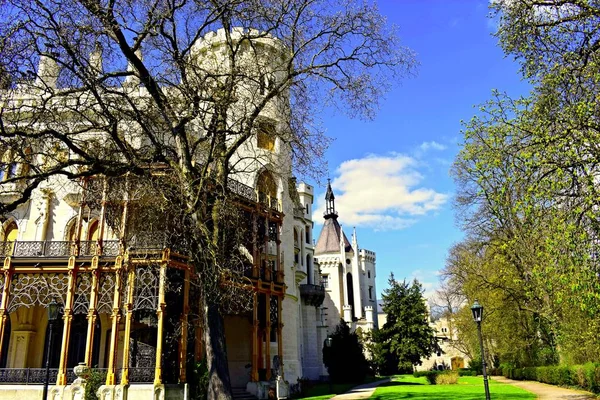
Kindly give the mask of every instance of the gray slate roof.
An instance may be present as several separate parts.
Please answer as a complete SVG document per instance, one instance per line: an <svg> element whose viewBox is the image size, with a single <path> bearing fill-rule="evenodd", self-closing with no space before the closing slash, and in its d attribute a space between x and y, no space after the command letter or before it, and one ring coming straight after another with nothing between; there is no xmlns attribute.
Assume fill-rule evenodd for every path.
<svg viewBox="0 0 600 400"><path fill-rule="evenodd" d="M327 218L324 222L320 235L315 248L315 255L330 253L340 253L340 231L343 236L345 247L345 251L348 252L353 251L352 247L346 236L343 232L336 218Z"/></svg>

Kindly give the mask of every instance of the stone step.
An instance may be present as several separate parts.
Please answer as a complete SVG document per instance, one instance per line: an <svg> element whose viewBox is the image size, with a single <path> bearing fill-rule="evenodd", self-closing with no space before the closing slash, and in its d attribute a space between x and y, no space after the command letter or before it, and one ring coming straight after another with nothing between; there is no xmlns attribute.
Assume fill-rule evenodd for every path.
<svg viewBox="0 0 600 400"><path fill-rule="evenodd" d="M247 392L245 388L232 388L233 399L236 400L257 400L257 397Z"/></svg>

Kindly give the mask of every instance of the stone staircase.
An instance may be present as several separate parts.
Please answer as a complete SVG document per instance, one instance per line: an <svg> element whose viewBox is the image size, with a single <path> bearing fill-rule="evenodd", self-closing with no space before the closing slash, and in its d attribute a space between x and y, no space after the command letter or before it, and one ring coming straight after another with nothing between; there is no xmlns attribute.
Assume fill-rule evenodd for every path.
<svg viewBox="0 0 600 400"><path fill-rule="evenodd" d="M247 392L245 388L232 388L233 395L233 399L236 400L258 400L257 397Z"/></svg>

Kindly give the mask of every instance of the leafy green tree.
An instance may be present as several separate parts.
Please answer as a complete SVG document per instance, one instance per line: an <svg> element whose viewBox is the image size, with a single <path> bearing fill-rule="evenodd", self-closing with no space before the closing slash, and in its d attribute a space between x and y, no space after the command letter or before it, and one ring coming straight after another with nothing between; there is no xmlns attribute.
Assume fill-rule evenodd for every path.
<svg viewBox="0 0 600 400"><path fill-rule="evenodd" d="M422 294L422 285L415 279L410 285L406 281L398 282L391 273L388 281L389 287L383 292L383 310L387 316L387 321L378 331L373 334L373 361L380 374L390 374L398 372L412 371L414 365L421 365L421 358L428 358L433 352L441 351L436 339L435 330L428 324L428 311L425 300Z"/></svg>
<svg viewBox="0 0 600 400"><path fill-rule="evenodd" d="M529 97L516 99L498 92L480 108L478 115L465 125L463 147L455 162L454 173L458 187L457 204L467 239L452 251L446 271L453 288L458 287L466 301L476 298L485 303L490 313L484 327L502 361L520 365L543 365L560 361L575 363L596 360L599 356L594 333L600 319L600 304L597 249L600 228L598 213L600 198L598 179L600 164L598 109L600 38L600 4L596 1L567 0L563 1L510 0L492 2L492 8L499 21L497 36L504 51L521 63L523 76L533 85ZM464 327L471 323L465 318Z"/></svg>
<svg viewBox="0 0 600 400"><path fill-rule="evenodd" d="M323 350L323 361L328 370L330 378L333 382L362 382L367 374L369 370L368 364L365 357L363 346L356 332L351 332L350 328L344 320L340 320L331 336L331 346L324 345Z"/></svg>

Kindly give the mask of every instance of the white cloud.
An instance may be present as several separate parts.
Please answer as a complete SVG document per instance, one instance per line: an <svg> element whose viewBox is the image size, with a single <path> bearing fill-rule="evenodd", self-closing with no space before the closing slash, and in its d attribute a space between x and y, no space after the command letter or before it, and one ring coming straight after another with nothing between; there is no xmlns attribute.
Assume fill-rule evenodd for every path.
<svg viewBox="0 0 600 400"><path fill-rule="evenodd" d="M342 224L353 226L364 226L373 228L377 230L394 230L403 229L415 223L419 217L439 209L448 201L448 195L420 185L424 178L418 171L419 164L414 158L396 153L388 155L369 155L360 159L354 159L343 162L336 171L338 176L331 182L336 197L335 204ZM315 215L321 215L324 208L324 202L321 195Z"/></svg>
<svg viewBox="0 0 600 400"><path fill-rule="evenodd" d="M431 141L429 142L425 142L420 145L420 149L424 151L430 150L430 149L434 150L438 150L440 151L444 150L448 147L435 141Z"/></svg>

